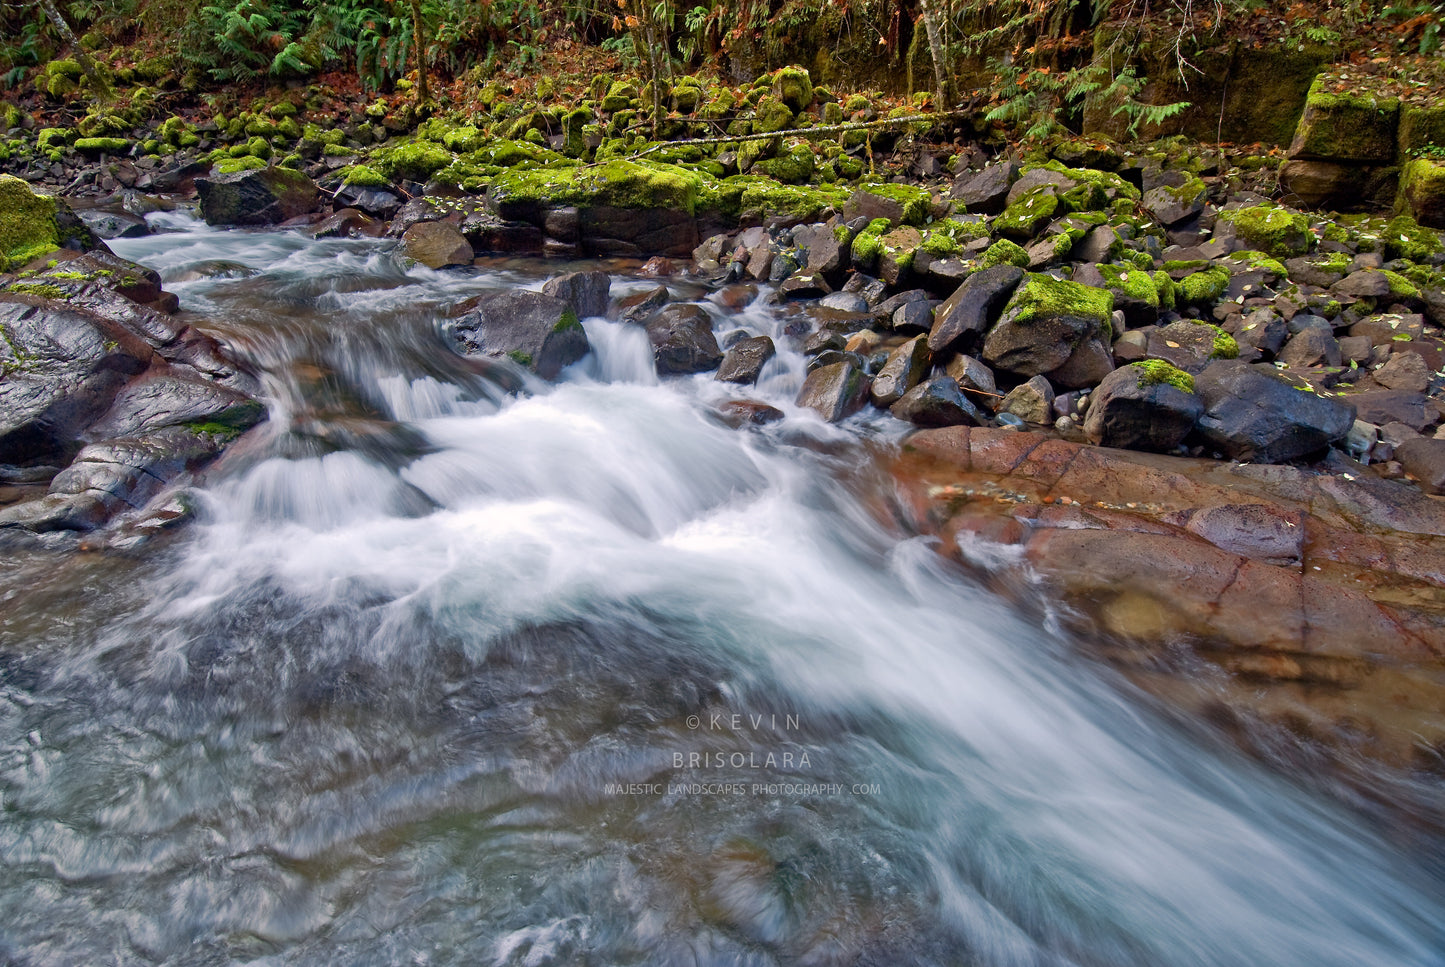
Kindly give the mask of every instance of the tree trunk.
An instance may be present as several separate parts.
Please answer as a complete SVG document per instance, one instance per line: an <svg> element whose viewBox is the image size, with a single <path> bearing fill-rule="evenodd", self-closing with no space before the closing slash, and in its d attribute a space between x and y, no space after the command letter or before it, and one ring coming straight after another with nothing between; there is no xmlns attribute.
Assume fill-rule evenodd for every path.
<svg viewBox="0 0 1445 967"><path fill-rule="evenodd" d="M419 0L410 0L410 6L413 24L413 43L418 76L417 97L417 106L420 107L430 101L425 54L425 41Z"/></svg>
<svg viewBox="0 0 1445 967"><path fill-rule="evenodd" d="M109 97L111 93L110 83L102 76L98 67L82 46L52 0L36 0L63 40L74 52L76 59L90 82L93 91L99 96Z"/></svg>
<svg viewBox="0 0 1445 967"><path fill-rule="evenodd" d="M930 54L933 61L939 110L947 107L947 79L948 73L945 61L944 47L936 13L931 0L920 0L920 7L930 49Z"/></svg>

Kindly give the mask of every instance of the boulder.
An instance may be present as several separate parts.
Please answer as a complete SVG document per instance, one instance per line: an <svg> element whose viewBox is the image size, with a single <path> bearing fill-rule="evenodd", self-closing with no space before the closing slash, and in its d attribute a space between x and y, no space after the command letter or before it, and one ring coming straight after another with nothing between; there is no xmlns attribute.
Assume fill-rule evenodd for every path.
<svg viewBox="0 0 1445 967"><path fill-rule="evenodd" d="M1149 361L1124 366L1105 377L1090 397L1083 429L1089 440L1099 446L1170 453L1184 440L1204 411L1204 403L1193 393L1193 380L1181 370L1160 361Z"/></svg>
<svg viewBox="0 0 1445 967"><path fill-rule="evenodd" d="M702 307L688 302L668 305L649 316L645 323L646 332L653 347L654 362L659 375L679 375L708 371L717 368L723 357L712 331L711 318Z"/></svg>
<svg viewBox="0 0 1445 967"><path fill-rule="evenodd" d="M775 355L776 349L772 339L765 335L741 339L729 348L723 358L715 378L719 381L751 385L756 383L764 364Z"/></svg>
<svg viewBox="0 0 1445 967"><path fill-rule="evenodd" d="M1399 116L1398 99L1350 93L1329 93L1324 90L1325 78L1319 77L1312 86L1288 152L1290 158L1388 165L1394 161L1397 147L1397 128Z"/></svg>
<svg viewBox="0 0 1445 967"><path fill-rule="evenodd" d="M950 196L963 204L968 212L996 215L1002 212L1006 206L1011 186L1018 176L1018 166L1011 161L988 166L978 172L966 172L957 178L950 192Z"/></svg>
<svg viewBox="0 0 1445 967"><path fill-rule="evenodd" d="M1396 203L1396 212L1409 212L1420 225L1445 230L1445 162L1428 158L1417 158L1406 163L1401 175Z"/></svg>
<svg viewBox="0 0 1445 967"><path fill-rule="evenodd" d="M1396 447L1395 456L1407 474L1414 479L1427 494L1445 494L1445 439L1418 437L1404 441Z"/></svg>
<svg viewBox="0 0 1445 967"><path fill-rule="evenodd" d="M238 225L242 226L273 225L315 211L318 200L317 187L307 176L291 169L272 166L266 168L218 174L196 179L202 217L209 225Z"/></svg>
<svg viewBox="0 0 1445 967"><path fill-rule="evenodd" d="M890 407L890 411L895 417L918 426L935 427L964 425L979 426L987 423L987 417L964 395L956 381L952 377L944 376L928 380L914 387Z"/></svg>
<svg viewBox="0 0 1445 967"><path fill-rule="evenodd" d="M249 428L262 420L265 412L260 403L245 394L176 368L151 372L129 383L116 397L111 409L86 432L91 439L110 439L139 436L172 426L230 434Z"/></svg>
<svg viewBox="0 0 1445 967"><path fill-rule="evenodd" d="M472 245L455 224L448 220L418 222L406 230L402 236L403 250L406 256L434 270L447 267L471 265L473 260Z"/></svg>
<svg viewBox="0 0 1445 967"><path fill-rule="evenodd" d="M999 413L1009 413L1033 424L1045 424L1053 422L1053 406L1055 395L1053 388L1044 376L1039 375L1016 387L1005 396L999 408Z"/></svg>
<svg viewBox="0 0 1445 967"><path fill-rule="evenodd" d="M1230 459L1269 463L1282 463L1319 453L1348 434L1357 416L1354 405L1303 390L1266 368L1255 367L1238 360L1216 360L1195 378L1195 391L1205 408L1197 423L1197 432L1208 445L1218 450Z"/></svg>
<svg viewBox="0 0 1445 967"><path fill-rule="evenodd" d="M460 304L454 309L449 331L459 351L467 355L482 354L494 357L507 357L547 379L556 378L562 368L584 357L591 347L575 311L566 301L542 293L522 290L501 290L483 293Z"/></svg>
<svg viewBox="0 0 1445 967"><path fill-rule="evenodd" d="M814 410L827 422L836 423L859 411L868 398L869 379L853 359L844 359L815 369L808 374L796 400L797 406Z"/></svg>
<svg viewBox="0 0 1445 967"><path fill-rule="evenodd" d="M62 199L34 193L25 181L7 174L0 174L0 272L13 271L24 267L28 262L62 248L86 250L102 245Z"/></svg>
<svg viewBox="0 0 1445 967"><path fill-rule="evenodd" d="M976 339L987 330L1024 275L1020 268L1010 265L1001 265L985 269L970 276L934 311L934 322L928 337L928 349L940 354L959 340L969 341L965 337Z"/></svg>
<svg viewBox="0 0 1445 967"><path fill-rule="evenodd" d="M1112 327L1113 296L1109 291L1030 273L1013 293L998 323L986 336L981 357L992 367L1026 377L1048 373L1064 365L1085 338L1109 334Z"/></svg>
<svg viewBox="0 0 1445 967"><path fill-rule="evenodd" d="M541 288L544 294L561 299L569 304L579 318L605 317L608 308L611 280L607 272L598 270L569 273L546 280Z"/></svg>

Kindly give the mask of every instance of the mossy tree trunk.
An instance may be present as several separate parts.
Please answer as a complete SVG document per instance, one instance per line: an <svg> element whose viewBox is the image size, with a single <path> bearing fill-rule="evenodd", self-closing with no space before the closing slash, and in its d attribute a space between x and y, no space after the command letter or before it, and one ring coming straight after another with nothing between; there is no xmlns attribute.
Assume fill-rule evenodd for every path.
<svg viewBox="0 0 1445 967"><path fill-rule="evenodd" d="M98 96L109 97L111 93L109 81L105 78L98 67L85 50L52 0L36 0L39 6L54 26L64 42L73 50L77 61L90 82L92 89Z"/></svg>
<svg viewBox="0 0 1445 967"><path fill-rule="evenodd" d="M921 15L924 24L934 69L938 102L938 108L942 109L947 105L948 77L949 73L946 62L946 56L938 17L933 0L919 0Z"/></svg>
<svg viewBox="0 0 1445 967"><path fill-rule="evenodd" d="M413 25L413 43L418 76L417 93L417 106L420 107L430 101L430 95L427 75L426 58L426 46L419 0L410 0L410 7Z"/></svg>

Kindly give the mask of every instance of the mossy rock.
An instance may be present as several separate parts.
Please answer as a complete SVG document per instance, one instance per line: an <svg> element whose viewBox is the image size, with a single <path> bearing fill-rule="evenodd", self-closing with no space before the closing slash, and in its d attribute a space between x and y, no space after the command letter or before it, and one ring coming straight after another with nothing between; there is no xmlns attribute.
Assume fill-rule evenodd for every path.
<svg viewBox="0 0 1445 967"><path fill-rule="evenodd" d="M1252 247L1276 258L1287 258L1308 253L1314 241L1307 218L1301 213L1270 205L1260 205L1219 212L1219 220L1233 225L1236 235Z"/></svg>
<svg viewBox="0 0 1445 967"><path fill-rule="evenodd" d="M863 214L871 219L885 217L894 225L902 224L916 226L924 225L931 212L932 200L928 191L919 187L887 183L871 182L860 185L847 204L844 216L850 220Z"/></svg>
<svg viewBox="0 0 1445 967"><path fill-rule="evenodd" d="M629 81L619 80L612 83L601 103L601 108L604 112L611 113L627 109L632 106L633 101L639 99L640 94L636 85Z"/></svg>
<svg viewBox="0 0 1445 967"><path fill-rule="evenodd" d="M434 173L448 166L455 160L453 153L439 143L417 140L376 152L371 159L372 166L389 178L425 181Z"/></svg>
<svg viewBox="0 0 1445 967"><path fill-rule="evenodd" d="M1400 215L1390 220L1386 225L1383 240L1386 257L1390 259L1402 259L1419 263L1429 263L1445 250L1445 242L1440 232L1420 226L1410 215Z"/></svg>
<svg viewBox="0 0 1445 967"><path fill-rule="evenodd" d="M1060 202L1053 185L1039 185L1027 191L994 220L993 227L995 232L1013 240L1022 241L1030 239L1054 218L1060 207Z"/></svg>
<svg viewBox="0 0 1445 967"><path fill-rule="evenodd" d="M1402 171L1395 207L1397 213L1412 215L1417 224L1434 228L1445 229L1445 163L1425 158L1418 158L1407 163Z"/></svg>
<svg viewBox="0 0 1445 967"><path fill-rule="evenodd" d="M267 167L266 161L248 154L244 154L237 157L220 160L214 163L213 170L219 174L228 174L242 171L263 169Z"/></svg>
<svg viewBox="0 0 1445 967"><path fill-rule="evenodd" d="M770 133L789 129L794 126L794 114L782 101L771 97L765 97L760 101L755 111L755 129L761 133Z"/></svg>
<svg viewBox="0 0 1445 967"><path fill-rule="evenodd" d="M1146 305L1155 310L1159 307L1160 295L1154 279L1147 271L1105 263L1097 266L1098 270L1103 277L1107 288L1128 300Z"/></svg>
<svg viewBox="0 0 1445 967"><path fill-rule="evenodd" d="M1395 159L1400 108L1398 99L1366 95L1328 93L1324 89L1327 80L1322 76L1313 83L1289 150L1290 157L1299 159L1362 163L1389 164Z"/></svg>
<svg viewBox="0 0 1445 967"><path fill-rule="evenodd" d="M1009 300L999 321L985 339L982 357L990 365L1019 376L1028 377L1048 373L1064 365L1083 341L1093 338L1111 339L1114 297L1111 291L1039 274L1026 274Z"/></svg>
<svg viewBox="0 0 1445 967"><path fill-rule="evenodd" d="M564 204L646 209L663 208L694 214L704 186L704 176L677 166L638 161L613 160L601 165L541 168L525 170L514 168L501 172L492 183L490 194L493 202L501 206L540 204Z"/></svg>
<svg viewBox="0 0 1445 967"><path fill-rule="evenodd" d="M1445 150L1445 104L1436 104L1429 106L1404 105L1401 109L1397 140L1399 153L1404 158L1428 149Z"/></svg>
<svg viewBox="0 0 1445 967"><path fill-rule="evenodd" d="M979 262L980 268L989 268L999 265L1007 264L1022 268L1028 267L1030 259L1026 250L1016 243L1007 239L1000 239L989 246L980 258Z"/></svg>
<svg viewBox="0 0 1445 967"><path fill-rule="evenodd" d="M1214 266L1189 275L1175 285L1176 300L1181 303L1195 305L1205 305L1214 303L1223 295L1228 286L1231 276L1227 268L1220 266Z"/></svg>
<svg viewBox="0 0 1445 967"><path fill-rule="evenodd" d="M1172 386L1188 393L1194 393L1194 379L1190 374L1162 360L1149 359L1132 362L1130 366L1138 370L1138 385L1142 388L1163 384Z"/></svg>
<svg viewBox="0 0 1445 967"><path fill-rule="evenodd" d="M1288 275L1288 270L1283 263L1261 251L1253 250L1243 250L1232 254L1225 260L1243 270L1259 271L1282 279Z"/></svg>
<svg viewBox="0 0 1445 967"><path fill-rule="evenodd" d="M736 175L709 185L706 181L699 199L699 210L711 210L734 219L746 213L756 213L759 217L785 216L801 222L821 218L827 210L840 208L846 199L846 192L824 187L783 185L767 178L749 175Z"/></svg>
<svg viewBox="0 0 1445 967"><path fill-rule="evenodd" d="M115 137L92 137L79 139L74 143L74 148L81 153L91 155L109 154L116 155L128 152L131 147L131 142L127 139Z"/></svg>
<svg viewBox="0 0 1445 967"><path fill-rule="evenodd" d="M73 135L69 129L59 128L42 128L39 132L36 139L37 147L43 151L53 150L67 146Z"/></svg>
<svg viewBox="0 0 1445 967"><path fill-rule="evenodd" d="M722 120L730 117L737 108L738 101L731 89L718 87L711 90L708 95L707 99L699 111L699 116L705 119L716 120Z"/></svg>
<svg viewBox="0 0 1445 967"><path fill-rule="evenodd" d="M798 143L793 145L789 151L773 158L757 162L752 169L757 173L786 184L805 184L812 179L816 165L816 159L810 146L805 143Z"/></svg>
<svg viewBox="0 0 1445 967"><path fill-rule="evenodd" d="M10 271L61 247L62 241L57 224L57 201L49 196L35 194L26 182L13 176L0 174L0 271Z"/></svg>
<svg viewBox="0 0 1445 967"><path fill-rule="evenodd" d="M82 118L76 125L77 132L84 138L91 138L115 135L129 131L131 124L125 118L112 114L91 114Z"/></svg>
<svg viewBox="0 0 1445 967"><path fill-rule="evenodd" d="M814 91L809 73L800 67L784 67L774 73L772 81L773 96L795 114L804 111L813 103Z"/></svg>

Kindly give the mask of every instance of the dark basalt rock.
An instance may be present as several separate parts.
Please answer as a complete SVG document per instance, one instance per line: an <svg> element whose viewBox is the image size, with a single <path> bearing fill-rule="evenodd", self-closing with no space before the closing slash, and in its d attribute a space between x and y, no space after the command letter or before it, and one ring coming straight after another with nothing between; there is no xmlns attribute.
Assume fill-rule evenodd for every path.
<svg viewBox="0 0 1445 967"><path fill-rule="evenodd" d="M659 375L678 375L708 371L717 368L723 357L711 329L711 319L703 308L694 304L680 303L665 306L646 319L645 327L653 349L655 364Z"/></svg>
<svg viewBox="0 0 1445 967"><path fill-rule="evenodd" d="M945 376L929 380L912 388L889 409L895 417L919 426L936 427L961 425L978 426L987 423L987 418L963 393L953 378Z"/></svg>
<svg viewBox="0 0 1445 967"><path fill-rule="evenodd" d="M1092 443L1115 448L1168 452L1174 450L1186 437L1204 411L1204 404L1197 396L1167 382L1149 380L1145 367L1125 366L1106 376L1091 395L1084 425L1085 434Z"/></svg>
<svg viewBox="0 0 1445 967"><path fill-rule="evenodd" d="M314 211L319 200L316 185L302 172L273 166L267 168L212 175L195 181L200 198L200 211L207 224L247 226L274 225Z"/></svg>
<svg viewBox="0 0 1445 967"><path fill-rule="evenodd" d="M584 357L591 347L575 311L565 300L541 293L522 290L500 290L482 294L467 300L454 308L450 331L460 352L467 355L475 354L510 358L546 379L556 378L562 368Z"/></svg>
<svg viewBox="0 0 1445 967"><path fill-rule="evenodd" d="M755 384L765 363L775 355L776 350L772 339L765 335L740 340L731 346L724 357L715 378L720 381L744 384Z"/></svg>
<svg viewBox="0 0 1445 967"><path fill-rule="evenodd" d="M1279 464L1312 455L1343 439L1354 423L1357 414L1354 405L1301 390L1272 372L1235 360L1221 360L1211 363L1195 379L1195 390L1206 410L1197 422L1197 431L1204 442L1230 459Z"/></svg>

